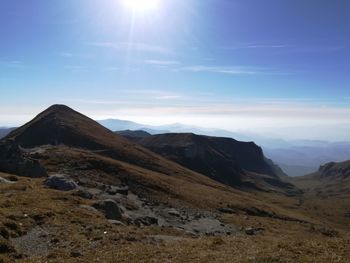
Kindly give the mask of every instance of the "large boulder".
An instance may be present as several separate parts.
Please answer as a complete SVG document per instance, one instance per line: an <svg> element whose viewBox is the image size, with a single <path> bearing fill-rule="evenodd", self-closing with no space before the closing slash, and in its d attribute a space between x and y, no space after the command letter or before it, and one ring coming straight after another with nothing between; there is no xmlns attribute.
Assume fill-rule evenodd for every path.
<svg viewBox="0 0 350 263"><path fill-rule="evenodd" d="M158 225L158 220L159 222L158 218L157 218L150 216L142 216L144 217L139 217L134 220L134 223L138 226L140 227L145 226Z"/></svg>
<svg viewBox="0 0 350 263"><path fill-rule="evenodd" d="M49 176L45 183L48 187L58 190L63 191L70 191L75 189L78 187L76 183L65 175L57 174Z"/></svg>
<svg viewBox="0 0 350 263"><path fill-rule="evenodd" d="M119 206L116 201L109 199L101 201L100 201L94 204L93 207L103 212L106 218L112 220L121 220L122 218L122 212Z"/></svg>
<svg viewBox="0 0 350 263"><path fill-rule="evenodd" d="M0 142L0 171L2 172L19 175L19 176L23 176L35 178L40 177L46 177L47 173L44 167L40 165L38 161L27 156L25 152L19 146L14 143L10 142Z"/></svg>

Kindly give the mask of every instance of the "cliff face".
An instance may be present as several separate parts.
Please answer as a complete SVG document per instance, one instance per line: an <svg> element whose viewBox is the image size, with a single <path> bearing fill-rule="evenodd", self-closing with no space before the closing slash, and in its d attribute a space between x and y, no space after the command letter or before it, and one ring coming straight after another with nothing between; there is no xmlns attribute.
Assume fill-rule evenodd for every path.
<svg viewBox="0 0 350 263"><path fill-rule="evenodd" d="M333 162L329 163L328 163L320 167L318 172L314 175L315 178L320 179L330 180L341 179L346 179L350 178L350 160L347 161L338 163Z"/></svg>
<svg viewBox="0 0 350 263"><path fill-rule="evenodd" d="M150 136L135 140L145 147L167 158L177 162L184 166L200 173L204 174L213 179L229 185L236 186L242 184L248 172L267 175L276 178L278 177L276 166L269 160L264 157L262 149L254 143L250 142L240 142L233 139L216 137L203 136L192 134L163 134Z"/></svg>

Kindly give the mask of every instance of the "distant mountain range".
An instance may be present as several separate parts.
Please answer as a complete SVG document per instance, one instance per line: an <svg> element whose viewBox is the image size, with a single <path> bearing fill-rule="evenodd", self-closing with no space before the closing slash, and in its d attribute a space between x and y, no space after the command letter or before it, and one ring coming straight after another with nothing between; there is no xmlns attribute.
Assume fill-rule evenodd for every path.
<svg viewBox="0 0 350 263"><path fill-rule="evenodd" d="M241 141L253 141L262 147L265 155L279 165L288 176L300 176L311 173L318 170L319 166L329 162L339 162L350 159L350 142L331 142L315 140L299 140L289 141L281 139L277 139L264 137L254 134L245 134L219 129L211 129L175 123L175 124L155 126L142 124L126 120L110 119L97 121L102 125L113 131L133 131L137 130L141 132L146 132L152 135L167 133L193 133L202 135L232 138ZM0 128L0 138L5 136L15 128Z"/></svg>
<svg viewBox="0 0 350 263"><path fill-rule="evenodd" d="M299 176L307 174L313 172L317 170L319 166L329 162L339 162L350 159L350 142L318 142L313 144L310 142L300 142L308 145L298 145L282 148L274 148L264 147L265 154L270 158L274 160L286 173L292 176Z"/></svg>
<svg viewBox="0 0 350 263"><path fill-rule="evenodd" d="M312 193L318 196L330 198L329 197L333 196L350 196L350 160L342 162L332 162L321 165L319 169L315 172L302 177L290 178L292 183L296 184L300 188L309 193Z"/></svg>
<svg viewBox="0 0 350 263"><path fill-rule="evenodd" d="M179 123L167 125L155 126L148 125L127 121L110 119L98 121L106 127L114 131L133 130L142 130L150 134L177 133L193 133L202 135L232 138L241 141L253 141L262 147L266 156L271 159L283 169L285 173L291 176L300 176L311 173L318 170L319 166L329 162L339 162L350 159L350 142L331 142L316 140L296 140L290 141L265 137L254 134L243 134L220 129L211 129L193 126L185 125Z"/></svg>

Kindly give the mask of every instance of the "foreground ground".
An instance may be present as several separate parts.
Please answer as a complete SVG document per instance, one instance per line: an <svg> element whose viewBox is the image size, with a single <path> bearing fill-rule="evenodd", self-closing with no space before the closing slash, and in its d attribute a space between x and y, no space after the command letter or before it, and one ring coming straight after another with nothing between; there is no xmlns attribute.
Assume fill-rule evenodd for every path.
<svg viewBox="0 0 350 263"><path fill-rule="evenodd" d="M121 225L112 224L102 214L91 209L86 209L95 201L77 196L75 191L65 192L50 189L44 186L44 179L32 179L12 176L7 174L0 174L1 178L8 179L7 183L0 182L0 262L172 262L303 262L350 262L350 239L348 224L349 218L344 215L344 211L348 206L350 198L346 196L323 199L315 197L308 198L275 196L270 194L255 194L257 198L288 212L294 219L282 217L272 217L263 213L253 214L243 210L219 213L220 221L232 225L235 230L228 235L208 236L204 234L195 235L172 227Z"/></svg>

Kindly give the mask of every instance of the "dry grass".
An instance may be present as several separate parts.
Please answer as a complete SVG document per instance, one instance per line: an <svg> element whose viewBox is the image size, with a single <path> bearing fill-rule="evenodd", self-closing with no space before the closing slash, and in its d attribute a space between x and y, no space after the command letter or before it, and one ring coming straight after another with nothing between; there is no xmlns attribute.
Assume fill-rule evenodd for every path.
<svg viewBox="0 0 350 263"><path fill-rule="evenodd" d="M184 241L168 244L148 244L140 242L119 245L111 244L104 244L97 250L90 250L83 258L75 259L65 257L65 262L173 262L250 262L254 263L290 262L349 262L350 254L348 247L350 243L349 238L339 238L333 239L314 236L297 235L293 237L283 235L277 236L235 237L209 237ZM45 259L34 258L25 262L43 262ZM52 262L62 262L62 257Z"/></svg>
<svg viewBox="0 0 350 263"><path fill-rule="evenodd" d="M201 176L181 173L169 176L81 150L64 147L53 148L45 153L50 157L41 159L50 172L66 172L78 178L86 178L108 184L119 183L127 178L132 190L148 196L154 200L175 206L214 210L221 207L231 207L237 209L237 214L223 215L223 220L240 228L253 227L264 228L263 233L255 236L246 236L243 231L238 235L222 237L204 237L195 239L173 229L151 228L138 228L131 226L112 226L101 215L79 207L90 204L94 201L82 199L69 193L60 192L43 187L43 179L19 178L15 184L0 184L0 233L6 230L11 238L22 236L38 225L49 233L41 240L50 245L45 253L20 258L20 251L0 254L5 263L17 257L18 262L184 262L246 262L251 263L296 262L350 262L350 249L349 218L343 217L350 205L350 195L327 197L311 194L294 198L272 193L252 192L244 192L221 185ZM269 217L249 216L244 211L255 206L280 218L297 219L306 223ZM154 234L181 237L180 241L162 242L153 238ZM76 167L92 163L94 169L80 170ZM11 247L13 242L3 238L0 240ZM0 174L1 177L9 178L10 175ZM114 167L116 172L109 171L109 167Z"/></svg>
<svg viewBox="0 0 350 263"><path fill-rule="evenodd" d="M250 262L254 263L291 262L349 262L350 256L350 236L346 230L342 230L339 236L329 237L317 231L311 231L311 224L284 221L278 219L249 216L242 214L226 215L224 220L243 228L250 226L262 227L266 230L261 235L253 236L244 235L221 237L205 237L194 239L174 230L155 228L116 227L109 224L101 215L79 208L79 205L91 202L74 196L70 193L64 193L44 188L41 179L35 179L19 178L18 183L11 185L0 185L0 217L1 223L13 223L9 230L13 237L22 235L38 224L53 231L48 238L59 240L46 254L20 259L17 262L161 262ZM162 242L153 240L151 236L159 234L183 237L182 241ZM280 202L285 204L283 211L293 206L296 200L288 199ZM71 256L74 251L81 253L79 257ZM317 214L309 212L308 216L317 218ZM275 201L274 207L278 205L277 199L272 197Z"/></svg>

